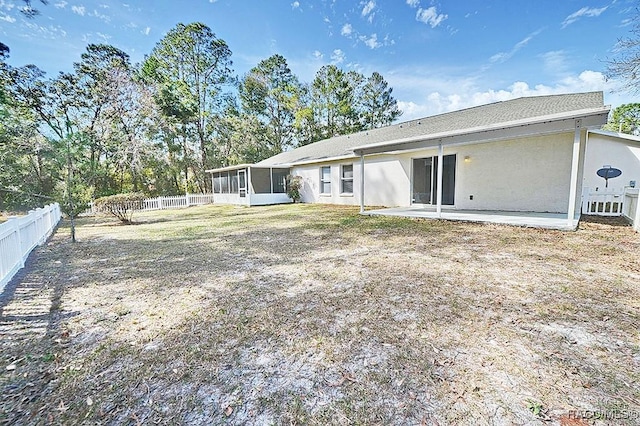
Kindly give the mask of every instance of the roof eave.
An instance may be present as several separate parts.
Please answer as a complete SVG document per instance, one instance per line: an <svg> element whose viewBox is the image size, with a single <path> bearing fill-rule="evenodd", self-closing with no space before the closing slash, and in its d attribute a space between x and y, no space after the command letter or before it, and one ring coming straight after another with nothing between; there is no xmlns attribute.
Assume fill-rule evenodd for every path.
<svg viewBox="0 0 640 426"><path fill-rule="evenodd" d="M214 173L226 171L236 170L253 166L253 164L238 164L240 165L236 165L228 166L220 168L205 170L205 173Z"/></svg>
<svg viewBox="0 0 640 426"><path fill-rule="evenodd" d="M598 129L590 129L589 132L590 133L606 136L619 138L627 140L636 143L640 143L640 136L633 135L617 132Z"/></svg>
<svg viewBox="0 0 640 426"><path fill-rule="evenodd" d="M479 143L516 137L529 136L537 134L543 134L554 133L573 129L575 119L585 120L583 127L601 126L606 123L610 109L609 105L604 107L594 108L536 117L532 119L519 120L472 128L445 132L429 135L425 135L354 147L353 152L357 155L366 155L400 151L414 150L423 147L435 146L441 144L446 145Z"/></svg>

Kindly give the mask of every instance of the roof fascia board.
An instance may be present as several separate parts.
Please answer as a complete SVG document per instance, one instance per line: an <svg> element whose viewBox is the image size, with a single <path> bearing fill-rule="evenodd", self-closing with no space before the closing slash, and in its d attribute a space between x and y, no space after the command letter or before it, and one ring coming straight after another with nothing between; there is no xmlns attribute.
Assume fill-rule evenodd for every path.
<svg viewBox="0 0 640 426"><path fill-rule="evenodd" d="M311 164L339 161L349 159L354 159L358 156L351 154L347 155L338 156L322 158L304 160L300 161L294 161L294 162L277 165L267 166L275 168L279 167L283 168Z"/></svg>
<svg viewBox="0 0 640 426"><path fill-rule="evenodd" d="M241 169L246 168L253 166L252 164L238 164L240 165L236 165L219 168L207 170L204 171L207 173L214 173L228 171Z"/></svg>

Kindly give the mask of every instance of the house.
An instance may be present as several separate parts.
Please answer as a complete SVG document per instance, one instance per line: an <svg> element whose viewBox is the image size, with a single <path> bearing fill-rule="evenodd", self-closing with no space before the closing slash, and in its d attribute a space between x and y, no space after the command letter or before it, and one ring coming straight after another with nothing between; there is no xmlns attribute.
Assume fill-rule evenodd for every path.
<svg viewBox="0 0 640 426"><path fill-rule="evenodd" d="M291 201L286 195L286 176L290 174L302 178L301 202L357 205L364 214L393 214L466 220L483 220L567 229L575 229L579 218L584 174L587 130L599 128L606 123L610 108L604 104L602 91L572 94L526 97L479 106L324 140L276 155L261 162L211 170L215 202L250 205L282 203ZM367 211L366 206L386 207Z"/></svg>

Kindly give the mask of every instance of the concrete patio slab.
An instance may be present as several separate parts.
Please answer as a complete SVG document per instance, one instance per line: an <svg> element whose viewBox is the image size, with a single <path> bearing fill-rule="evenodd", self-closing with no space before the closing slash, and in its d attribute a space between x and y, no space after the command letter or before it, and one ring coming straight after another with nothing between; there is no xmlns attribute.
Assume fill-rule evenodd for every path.
<svg viewBox="0 0 640 426"><path fill-rule="evenodd" d="M461 210L443 210L439 217L434 208L416 207L398 207L374 210L367 210L362 214L376 216L393 216L413 218L438 219L444 220L478 222L511 225L515 226L572 231L577 228L579 220L579 213L571 222L567 218L567 214L557 213L519 212L491 211Z"/></svg>

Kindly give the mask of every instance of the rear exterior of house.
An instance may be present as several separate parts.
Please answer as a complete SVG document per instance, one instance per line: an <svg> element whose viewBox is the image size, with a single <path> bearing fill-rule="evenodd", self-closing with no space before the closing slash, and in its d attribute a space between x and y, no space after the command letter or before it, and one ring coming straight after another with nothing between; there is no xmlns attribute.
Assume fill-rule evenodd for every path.
<svg viewBox="0 0 640 426"><path fill-rule="evenodd" d="M247 170L270 168L302 178L301 202L341 204L365 206L434 208L441 209L563 213L573 217L579 213L585 155L587 129L600 127L606 122L609 108L604 106L602 92L522 98L457 111L345 136L335 137L279 154L254 165L242 166ZM260 186L255 179L247 191L254 191ZM214 179L221 170L213 170ZM220 202L231 201L221 196Z"/></svg>
<svg viewBox="0 0 640 426"><path fill-rule="evenodd" d="M471 210L566 212L570 185L570 170L574 133L567 132L550 136L536 136L498 141L489 143L447 147L443 148L442 204L445 208ZM364 205L390 207L435 206L437 201L438 147L419 150L366 156L364 171L365 180ZM359 156L348 159L296 166L291 171L293 175L303 177L302 202L360 205L361 166Z"/></svg>

